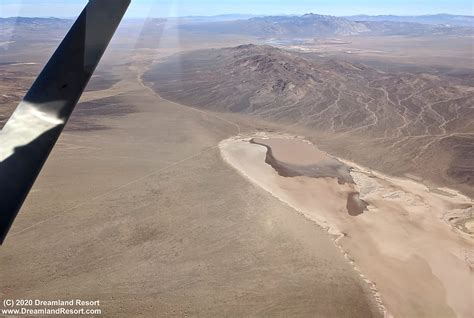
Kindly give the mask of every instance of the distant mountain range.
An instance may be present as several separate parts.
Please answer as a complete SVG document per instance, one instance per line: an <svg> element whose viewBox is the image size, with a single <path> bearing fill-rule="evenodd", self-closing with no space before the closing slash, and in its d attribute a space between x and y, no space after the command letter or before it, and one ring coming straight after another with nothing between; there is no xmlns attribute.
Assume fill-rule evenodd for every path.
<svg viewBox="0 0 474 318"><path fill-rule="evenodd" d="M7 18L0 18L0 25L5 26L9 25L14 26L20 26L24 25L35 26L42 26L46 25L55 26L60 26L65 24L69 24L73 23L71 19L63 19L51 17L50 18L28 17L9 17Z"/></svg>
<svg viewBox="0 0 474 318"><path fill-rule="evenodd" d="M0 42L7 41L17 41L26 40L29 42L38 42L42 43L63 37L67 31L73 24L74 20L54 18L40 18L18 17L11 18L0 18Z"/></svg>
<svg viewBox="0 0 474 318"><path fill-rule="evenodd" d="M365 34L372 35L458 35L473 34L474 28L467 23L470 17L450 16L444 15L419 17L424 23L416 22L416 17L412 17L412 22L407 16L405 21L397 21L395 15L391 18L363 16L356 16L347 18L309 13L301 16L274 16L258 17L242 20L211 22L206 22L198 24L182 24L180 28L190 31L223 34L242 34L256 36L264 38L296 38L329 37ZM452 23L434 23L440 21L452 21ZM427 24L430 20L433 24Z"/></svg>
<svg viewBox="0 0 474 318"><path fill-rule="evenodd" d="M240 20L244 20L252 18L259 17L259 15L245 14L221 14L223 15L207 16L187 16L172 18L170 19L187 20L198 22L208 22L227 21Z"/></svg>
<svg viewBox="0 0 474 318"><path fill-rule="evenodd" d="M353 21L366 21L379 22L383 21L396 22L401 22L416 23L432 25L446 25L455 26L470 27L474 27L474 16L441 14L434 15L408 16L384 15L371 16L367 15L357 15L344 17L347 19Z"/></svg>
<svg viewBox="0 0 474 318"><path fill-rule="evenodd" d="M356 22L343 18L331 16L314 14L306 14L302 16L277 16L257 17L244 20L240 20L211 23L204 23L197 25L183 25L181 28L191 31L216 33L225 34L244 34L262 37L318 37L342 35L353 35L371 31L362 23Z"/></svg>
<svg viewBox="0 0 474 318"><path fill-rule="evenodd" d="M424 35L474 35L474 16L459 16L442 14L422 16L372 16L362 15L346 17L339 17L309 13L301 16L293 16L289 15L256 17L251 15L241 15L237 14L202 17L196 16L173 18L168 19L168 27L176 27L186 31L216 34L237 34L253 36L264 38L279 38L284 39L330 37L358 35L407 35L411 36ZM31 18L20 17L16 18L0 18L0 36L13 34L20 37L24 32L29 34L40 33L39 31L53 30L60 35L74 22L69 19L47 18ZM147 19L147 30L164 27L166 19Z"/></svg>

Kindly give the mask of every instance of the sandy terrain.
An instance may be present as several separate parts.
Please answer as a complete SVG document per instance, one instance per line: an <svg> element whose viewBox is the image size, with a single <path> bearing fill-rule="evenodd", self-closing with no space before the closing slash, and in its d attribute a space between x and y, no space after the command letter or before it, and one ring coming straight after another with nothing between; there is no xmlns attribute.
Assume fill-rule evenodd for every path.
<svg viewBox="0 0 474 318"><path fill-rule="evenodd" d="M398 65L413 66L426 70L430 68L443 67L450 69L463 68L469 68L473 70L472 37L466 36L444 36L441 41L439 36L367 36L345 37L344 36L331 41L313 40L315 42L304 45L283 45L282 47L304 52L313 52L321 56L334 56L341 57L348 60L361 61L365 63L375 63L380 66L391 65L387 61L394 63L401 63Z"/></svg>
<svg viewBox="0 0 474 318"><path fill-rule="evenodd" d="M473 289L474 283L473 266L474 262L472 233L468 231L472 224L473 200L449 189L431 190L422 184L414 181L390 177L356 165L351 162L343 162L353 170L350 171L355 184L342 184L334 177L294 176L285 178L266 162L267 148L249 141L254 138L271 146L274 158L281 161L288 160L291 164L316 165L327 160L321 157L321 152L312 156L309 152L308 143L288 136L261 134L257 136L237 137L225 140L220 145L221 153L227 162L253 182L324 228L329 232L348 259L367 281L381 305L385 306L389 315L400 317L473 317ZM354 185L360 193L361 199L368 204L367 211L354 217L348 213L347 198L354 190Z"/></svg>
<svg viewBox="0 0 474 318"><path fill-rule="evenodd" d="M185 317L376 317L380 315L364 282L344 259L323 231L263 190L256 188L221 159L217 145L220 141L238 133L256 130L252 126L243 122L236 124L216 114L186 107L162 99L139 81L145 63L140 62L147 54L159 57L157 53L143 51L128 65L118 57L105 60L102 68L121 75L120 81L105 89L86 93L46 165L0 252L0 299L70 299L100 300L105 317Z"/></svg>
<svg viewBox="0 0 474 318"><path fill-rule="evenodd" d="M442 220L434 221L418 208L412 224L403 223L410 232L434 224L433 232L412 240L423 249L401 250L393 242L395 236L405 243L412 237L391 225L384 234L374 230L381 222L400 224L395 215L376 213L389 203L405 213L403 201L414 187L423 198L434 197L440 209L447 201L457 205L460 197L446 189L433 189L432 194L411 184L399 198L393 195L378 203L382 190L370 191L357 188L363 180L380 182L379 188L406 185L402 181L351 174L355 182L342 185L334 178L281 177L275 173L271 187L263 182L276 172L265 162L265 147L254 145L231 146L233 151L241 151L243 168L261 187L256 187L222 160L218 147L219 142L239 133L245 134L281 125L248 118L242 115L215 113L186 107L161 98L139 80L152 63L177 52L210 47L233 46L258 40L234 36L212 37L191 33L149 33L139 27L131 31L126 30L114 40L24 206L0 254L0 299L100 299L104 317L364 317L379 317L380 313L375 299L380 299L373 284L367 284L324 231L314 224L315 220L329 230L367 276L376 282L386 307L399 316L449 316L465 310L465 300L473 295L465 287L472 275L461 270L460 254L467 238L458 238L458 246L448 238L440 245L444 251L453 248L454 254L440 253L426 235L443 237L449 227ZM8 48L0 57L2 78L0 89L0 127L6 120L62 37L44 32L44 39L37 34ZM370 203L367 211L356 217L349 216L347 196L360 189L362 199ZM455 221L466 213L461 209L443 216L463 229L472 229L473 223ZM281 202L291 202L295 193L301 194L301 206ZM319 204L322 208L298 215L293 207L301 211ZM300 192L306 184L312 186L317 192ZM446 272L453 276L452 285L447 284ZM275 198L276 189L285 186L279 197ZM276 148L279 160L286 152ZM285 160L301 163L299 156ZM407 290L407 276L414 282ZM387 235L388 241L379 241L380 235ZM336 208L338 213L322 214ZM455 283L460 290L452 292Z"/></svg>

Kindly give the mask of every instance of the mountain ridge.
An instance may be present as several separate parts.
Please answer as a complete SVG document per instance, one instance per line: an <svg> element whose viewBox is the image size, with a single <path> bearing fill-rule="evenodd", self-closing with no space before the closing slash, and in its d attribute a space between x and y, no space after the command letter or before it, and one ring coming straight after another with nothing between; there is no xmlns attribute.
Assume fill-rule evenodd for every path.
<svg viewBox="0 0 474 318"><path fill-rule="evenodd" d="M430 35L470 35L474 34L474 25L468 25L424 24L412 21L380 20L367 18L367 20L355 18L340 17L310 13L299 16L271 16L257 17L245 20L225 21L196 24L184 24L179 27L186 31L202 32L216 34L242 34L264 38L303 38L349 36L358 35L409 35L413 36Z"/></svg>
<svg viewBox="0 0 474 318"><path fill-rule="evenodd" d="M468 160L474 152L474 111L470 105L474 103L474 91L470 87L448 81L432 74L391 73L383 72L360 63L329 59L309 60L286 51L269 46L243 45L232 48L203 50L180 54L156 65L144 75L143 79L164 98L190 106L213 111L238 113L257 117L286 126L302 127L319 135L324 135L326 148L346 158L355 158L375 168L386 168L396 175L420 171L423 178L454 187L470 194L474 193L474 165ZM374 157L381 161L372 162ZM435 154L437 161L431 160Z"/></svg>
<svg viewBox="0 0 474 318"><path fill-rule="evenodd" d="M436 25L442 24L443 25L450 25L464 27L474 27L474 16L464 15L455 15L449 14L442 13L438 14L418 15L409 16L389 15L363 15L345 16L345 18L354 21L368 21L379 22L383 21L400 22L407 22L423 24Z"/></svg>

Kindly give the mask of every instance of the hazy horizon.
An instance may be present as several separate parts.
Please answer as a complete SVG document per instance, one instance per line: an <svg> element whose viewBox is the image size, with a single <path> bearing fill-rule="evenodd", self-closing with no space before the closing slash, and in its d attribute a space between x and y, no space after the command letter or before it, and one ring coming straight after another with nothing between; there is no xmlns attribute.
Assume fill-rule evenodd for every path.
<svg viewBox="0 0 474 318"><path fill-rule="evenodd" d="M325 0L316 1L305 0L289 1L263 0L256 2L248 0L239 1L231 0L224 3L214 0L206 0L197 4L189 0L169 0L165 1L145 0L133 0L126 17L131 18L160 17L211 16L235 14L250 15L300 15L310 12L326 15L341 16L362 15L385 15L412 16L442 14L461 15L474 15L471 1L463 0L454 3L444 0L433 1L421 0L414 2L406 0L399 1L391 0L381 3L374 0L358 0L354 1L344 0L333 1ZM0 7L0 17L14 17L18 16L31 17L53 17L64 18L77 16L88 0L72 0L68 1L50 0L41 2L30 0L2 0Z"/></svg>
<svg viewBox="0 0 474 318"><path fill-rule="evenodd" d="M197 17L210 18L214 17L235 16L263 17L278 16L302 16L308 14L326 15L340 17L363 16L377 17L386 16L411 17L436 16L448 15L449 16L459 16L474 17L474 15L462 14L454 14L442 12L438 13L422 14L407 15L393 14L366 14L362 13L350 15L337 15L327 14L316 12L307 12L300 14L288 14L284 13L278 14L279 13L271 14L262 14L240 13L227 13L211 15L187 15L165 16L131 16L125 17L125 20L136 19L161 18L188 18ZM40 18L75 19L77 16L59 16L25 15L3 16L0 15L0 18Z"/></svg>

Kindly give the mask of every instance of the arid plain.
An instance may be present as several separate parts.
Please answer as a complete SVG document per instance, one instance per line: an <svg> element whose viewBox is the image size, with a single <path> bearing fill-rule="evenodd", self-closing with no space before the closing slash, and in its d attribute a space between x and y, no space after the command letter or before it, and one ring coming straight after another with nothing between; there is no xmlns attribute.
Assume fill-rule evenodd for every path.
<svg viewBox="0 0 474 318"><path fill-rule="evenodd" d="M101 300L104 313L108 317L153 316L307 316L376 317L381 315L367 287L320 228L271 196L248 182L222 160L218 147L220 141L242 132L256 130L251 120L234 123L223 116L197 110L164 100L140 82L141 75L155 60L184 48L171 36L165 36L157 49L136 49L136 43L118 39L112 44L97 74L105 72L117 80L106 85L94 78L26 203L0 255L0 298L68 299L72 298ZM19 52L3 54L2 59L33 61L39 65L8 66L27 77L16 95L22 94L52 49L52 44L41 57ZM236 40L221 39L209 45L230 46ZM200 46L199 41L190 41L189 46ZM16 103L13 97L3 107Z"/></svg>
<svg viewBox="0 0 474 318"><path fill-rule="evenodd" d="M472 278L472 219L471 186L462 185L465 194L444 188L443 178L422 179L391 165L375 164L373 156L349 151L345 147L352 140L268 118L186 103L180 104L179 98L163 99L159 94L160 89L149 81L149 72L176 54L189 51L236 46L249 43L267 44L269 40L251 36L195 33L170 27L157 28L131 21L122 26L34 188L0 253L0 298L82 299L101 300L106 317L150 316L313 317L374 317L393 315L397 317L470 317L469 302L473 302ZM302 135L349 167L355 183L342 185L330 177L280 177L274 168L265 162L266 147L246 143L236 160L248 160L240 170L223 150L223 143L244 139ZM0 120L7 118L61 37L60 31L57 36L40 43L17 42L2 47L0 70L2 74ZM460 85L464 89L471 77L460 58L470 60L465 51L445 48L441 57L435 54L421 63L421 48L405 49L402 55L389 47L414 47L412 38L397 37L385 39L386 53L365 56L366 64L410 67L409 59L424 71L437 65L463 71ZM356 190L369 209L358 215L347 214L347 195ZM338 47L322 45L325 54L354 63L364 62L364 56L340 51ZM360 37L347 44L349 48L372 51L377 39ZM464 210L452 220L442 220L443 211ZM367 140L368 152L380 157L380 150ZM270 185L257 180L259 173L273 178ZM202 101L197 89L192 95L197 103ZM243 154L254 151L256 157L250 159ZM292 163L293 158L283 158L281 162ZM254 167L255 175L245 170ZM304 167L308 162L295 162ZM397 171L398 178L389 175Z"/></svg>

